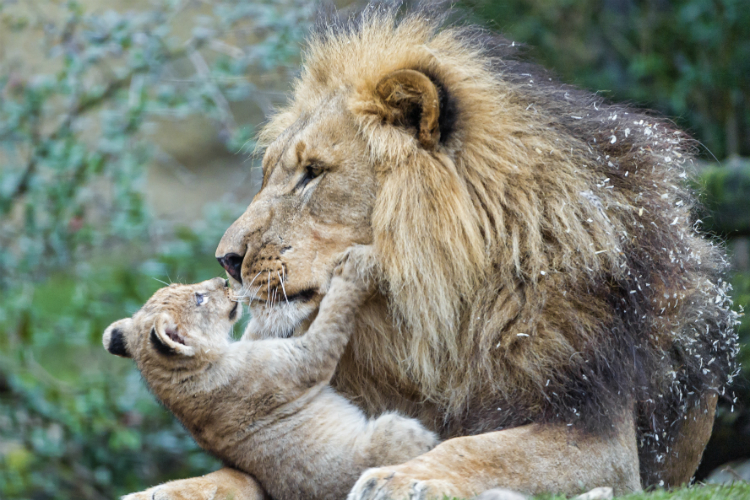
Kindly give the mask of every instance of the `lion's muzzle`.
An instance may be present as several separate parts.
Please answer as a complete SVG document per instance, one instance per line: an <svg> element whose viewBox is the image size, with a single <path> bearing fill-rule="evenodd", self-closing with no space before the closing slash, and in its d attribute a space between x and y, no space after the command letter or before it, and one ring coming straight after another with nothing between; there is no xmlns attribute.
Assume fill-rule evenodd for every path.
<svg viewBox="0 0 750 500"><path fill-rule="evenodd" d="M216 257L219 263L226 271L231 277L240 283L242 283L241 271L242 265L243 257L235 253L229 253L221 257Z"/></svg>
<svg viewBox="0 0 750 500"><path fill-rule="evenodd" d="M287 277L287 273L286 266L279 257L271 255L263 255L262 251L260 255L256 256L250 263L244 265L248 268L244 275L251 277L249 282L244 284L256 298L263 300L279 298L283 298L286 292L283 285Z"/></svg>

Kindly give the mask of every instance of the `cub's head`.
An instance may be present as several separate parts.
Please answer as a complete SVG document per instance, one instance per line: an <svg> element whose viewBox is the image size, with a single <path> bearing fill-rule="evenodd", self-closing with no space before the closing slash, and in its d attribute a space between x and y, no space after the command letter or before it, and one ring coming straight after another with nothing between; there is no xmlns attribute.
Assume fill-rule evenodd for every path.
<svg viewBox="0 0 750 500"><path fill-rule="evenodd" d="M232 326L243 313L232 293L227 281L220 277L197 284L187 285L174 284L158 290L134 316L116 321L105 330L103 337L103 345L111 353L119 356L133 358L143 368L152 362L161 365L173 363L182 364L189 360L198 360L210 355L211 350L218 354L219 348L230 343Z"/></svg>

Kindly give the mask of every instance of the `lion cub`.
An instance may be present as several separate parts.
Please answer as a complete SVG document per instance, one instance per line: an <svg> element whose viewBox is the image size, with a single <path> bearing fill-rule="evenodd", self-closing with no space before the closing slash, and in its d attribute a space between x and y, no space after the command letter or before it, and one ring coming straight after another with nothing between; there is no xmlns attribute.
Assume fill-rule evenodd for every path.
<svg viewBox="0 0 750 500"><path fill-rule="evenodd" d="M287 339L244 340L233 342L230 337L231 327L242 314L225 279L217 278L193 285L171 285L161 289L131 318L119 320L108 327L103 336L103 344L110 353L133 358L151 390L182 422L202 447L232 466L255 476L270 495L279 500L302 499L343 499L364 470L371 467L402 463L429 450L437 444L437 437L414 420L390 412L372 420L328 385L350 336L355 310L370 291L358 278L349 260L338 267L316 318L304 336Z"/></svg>

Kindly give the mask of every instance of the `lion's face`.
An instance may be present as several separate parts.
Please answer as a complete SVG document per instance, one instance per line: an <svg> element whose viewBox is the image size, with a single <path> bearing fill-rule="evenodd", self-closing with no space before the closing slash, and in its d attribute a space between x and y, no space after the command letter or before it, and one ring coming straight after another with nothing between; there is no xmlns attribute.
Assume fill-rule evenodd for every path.
<svg viewBox="0 0 750 500"><path fill-rule="evenodd" d="M375 198L376 182L374 171L367 162L366 144L357 134L356 124L341 99L332 98L309 114L301 116L268 146L263 161L263 185L243 215L227 230L216 251L216 256L234 280L242 285L242 294L249 299L254 318L260 330L274 336L288 336L316 310L324 293L337 256L352 244L368 244L373 240L370 218Z"/></svg>

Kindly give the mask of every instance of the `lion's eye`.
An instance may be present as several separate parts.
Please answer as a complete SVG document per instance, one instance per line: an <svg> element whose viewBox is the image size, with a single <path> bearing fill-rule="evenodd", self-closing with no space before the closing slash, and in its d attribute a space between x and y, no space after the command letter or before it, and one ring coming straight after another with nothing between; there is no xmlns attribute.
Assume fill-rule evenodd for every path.
<svg viewBox="0 0 750 500"><path fill-rule="evenodd" d="M313 165L308 165L306 168L303 176L300 180L296 188L298 190L304 189L310 182L324 173L324 169L319 166Z"/></svg>
<svg viewBox="0 0 750 500"><path fill-rule="evenodd" d="M208 299L205 294L200 293L196 292L195 295L196 303L197 307L202 305L208 301Z"/></svg>

